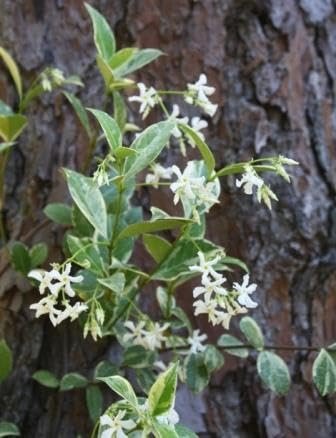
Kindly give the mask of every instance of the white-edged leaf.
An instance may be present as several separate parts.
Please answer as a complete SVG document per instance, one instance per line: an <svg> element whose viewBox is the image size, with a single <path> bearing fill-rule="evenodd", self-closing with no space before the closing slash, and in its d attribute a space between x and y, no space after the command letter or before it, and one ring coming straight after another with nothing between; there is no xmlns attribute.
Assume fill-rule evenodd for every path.
<svg viewBox="0 0 336 438"><path fill-rule="evenodd" d="M150 389L148 397L148 402L149 412L154 416L160 415L170 410L174 405L177 380L178 363L175 363L167 370L159 375L157 379L154 383Z"/></svg>
<svg viewBox="0 0 336 438"><path fill-rule="evenodd" d="M13 423L2 421L0 423L0 437L16 436L20 436L20 432L17 426Z"/></svg>
<svg viewBox="0 0 336 438"><path fill-rule="evenodd" d="M249 353L247 348L244 348L243 345L244 345L240 340L233 336L228 334L225 334L221 335L217 342L217 346L224 347L225 352L238 357L245 358L247 357ZM233 346L239 348L232 348ZM242 347L239 346L242 345Z"/></svg>
<svg viewBox="0 0 336 438"><path fill-rule="evenodd" d="M116 44L114 35L109 25L104 17L94 8L87 3L84 4L91 18L93 26L94 34L94 39L97 50L100 55L107 61L111 59L115 52L116 48Z"/></svg>
<svg viewBox="0 0 336 438"><path fill-rule="evenodd" d="M73 108L86 132L87 136L91 139L93 135L88 116L86 110L79 99L73 94L68 92L63 92L64 95L67 99Z"/></svg>
<svg viewBox="0 0 336 438"><path fill-rule="evenodd" d="M79 173L68 169L64 169L67 180L70 193L74 202L86 218L91 224L103 237L108 238L107 231L107 213L104 199L99 189L92 179L84 176Z"/></svg>
<svg viewBox="0 0 336 438"><path fill-rule="evenodd" d="M97 109L87 108L95 117L99 123L105 135L105 137L109 145L112 152L120 146L122 145L122 137L121 132L117 123L114 119L105 112Z"/></svg>
<svg viewBox="0 0 336 438"><path fill-rule="evenodd" d="M0 56L7 67L11 75L16 87L20 100L22 99L22 82L20 73L18 67L16 63L10 54L2 47L0 47Z"/></svg>
<svg viewBox="0 0 336 438"><path fill-rule="evenodd" d="M332 356L325 349L321 349L313 364L313 380L321 395L323 396L334 393L336 390L336 363Z"/></svg>
<svg viewBox="0 0 336 438"><path fill-rule="evenodd" d="M290 385L290 377L287 365L286 364L281 357L272 352L268 351L263 351L259 353L257 361L257 367L258 373L262 380L269 389L280 395L284 395L288 392Z"/></svg>
<svg viewBox="0 0 336 438"><path fill-rule="evenodd" d="M107 384L109 387L121 397L129 402L132 406L136 408L138 407L138 403L136 395L132 387L128 381L124 378L120 376L116 375L116 376L103 377L97 378Z"/></svg>
<svg viewBox="0 0 336 438"><path fill-rule="evenodd" d="M258 350L262 350L264 346L264 338L261 330L259 326L253 318L246 316L241 319L240 324L240 328L250 345L254 347Z"/></svg>

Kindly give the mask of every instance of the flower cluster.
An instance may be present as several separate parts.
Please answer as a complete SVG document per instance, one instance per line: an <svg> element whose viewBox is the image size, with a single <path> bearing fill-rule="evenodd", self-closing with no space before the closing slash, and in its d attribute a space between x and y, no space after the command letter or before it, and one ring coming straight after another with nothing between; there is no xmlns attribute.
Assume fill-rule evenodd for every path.
<svg viewBox="0 0 336 438"><path fill-rule="evenodd" d="M78 318L79 314L88 309L86 304L79 302L71 305L69 299L75 297L75 292L72 287L71 283L78 283L83 280L83 276L71 276L71 263L67 263L61 273L60 268L56 265L49 271L38 269L30 271L28 277L35 279L39 282L39 290L40 294L44 294L47 290L49 293L38 302L31 305L30 308L36 311L36 316L37 318L44 314L48 314L51 322L54 326L59 324L68 318L72 321ZM54 306L59 305L59 301L60 295L63 309L58 308Z"/></svg>
<svg viewBox="0 0 336 438"><path fill-rule="evenodd" d="M240 180L236 179L236 187L243 187L244 193L249 195L253 195L253 187L255 186L257 189L257 196L258 202L263 201L267 206L270 210L272 208L271 203L271 199L278 201L276 194L266 185L261 177L260 177L250 164L245 166L245 171Z"/></svg>
<svg viewBox="0 0 336 438"><path fill-rule="evenodd" d="M246 313L248 308L254 308L258 305L248 296L253 293L257 287L256 284L248 285L249 281L249 274L244 275L243 284L233 283L233 290L229 290L222 285L227 281L225 277L214 269L219 263L222 256L218 255L211 260L206 260L203 253L199 250L198 255L200 263L189 268L192 272L197 272L202 274L201 281L201 286L195 288L193 292L194 299L203 296L203 299L199 299L193 303L195 315L203 314L207 314L210 322L214 325L222 324L225 329L229 328L230 321L232 316L242 313Z"/></svg>
<svg viewBox="0 0 336 438"><path fill-rule="evenodd" d="M145 329L146 325L146 321L141 321L136 324L132 321L125 321L124 326L130 331L123 336L123 342L127 343L131 341L135 345L140 345L149 350L155 351L154 350L162 348L163 343L166 341L166 337L164 333L169 327L168 323L163 324L162 326L157 322L150 324L149 330Z"/></svg>
<svg viewBox="0 0 336 438"><path fill-rule="evenodd" d="M215 92L215 88L207 85L207 78L205 74L201 74L198 80L193 84L187 84L188 91L185 97L185 101L190 104L196 105L202 108L204 112L212 117L215 113L217 111L218 105L211 103L208 97Z"/></svg>
<svg viewBox="0 0 336 438"><path fill-rule="evenodd" d="M183 172L176 166L172 166L173 173L177 176L177 180L170 185L171 191L175 194L173 202L177 204L181 199L182 203L191 201L195 207L203 207L203 211L208 212L211 207L216 203L218 203L218 196L219 194L217 181L206 182L206 178L203 176L198 176L196 175L194 162L189 162Z"/></svg>

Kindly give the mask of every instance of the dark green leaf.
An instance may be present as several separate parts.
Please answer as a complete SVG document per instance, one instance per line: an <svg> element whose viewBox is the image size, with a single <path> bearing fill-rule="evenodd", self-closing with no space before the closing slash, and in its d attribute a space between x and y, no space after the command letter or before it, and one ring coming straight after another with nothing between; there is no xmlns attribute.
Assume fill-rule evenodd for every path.
<svg viewBox="0 0 336 438"><path fill-rule="evenodd" d="M60 385L60 389L61 391L65 391L75 389L87 387L88 381L85 377L78 373L73 372L75 373L69 373L64 375L61 380Z"/></svg>
<svg viewBox="0 0 336 438"><path fill-rule="evenodd" d="M140 368L151 367L153 364L155 359L155 355L153 351L150 351L139 345L134 345L126 349L125 348L123 359L123 365L128 366L134 368Z"/></svg>
<svg viewBox="0 0 336 438"><path fill-rule="evenodd" d="M175 429L177 434L179 438L197 438L197 436L193 431L186 427L182 425L178 424L179 425L175 425Z"/></svg>
<svg viewBox="0 0 336 438"><path fill-rule="evenodd" d="M48 255L48 246L44 243L39 243L37 244L36 244L30 249L29 254L30 252L31 267L34 268L44 263Z"/></svg>
<svg viewBox="0 0 336 438"><path fill-rule="evenodd" d="M215 346L211 345L207 345L207 346L203 354L204 354L204 362L206 366L209 373L221 368L224 364L224 359L222 354Z"/></svg>
<svg viewBox="0 0 336 438"><path fill-rule="evenodd" d="M141 222L127 226L118 236L118 239L123 239L121 238L136 236L141 234L150 233L166 230L172 229L179 228L187 224L193 222L189 219L174 217L172 217L168 219L160 219L153 221Z"/></svg>
<svg viewBox="0 0 336 438"><path fill-rule="evenodd" d="M93 423L96 423L102 413L103 409L103 396L101 391L99 387L92 385L91 385L86 388L86 402L90 417Z"/></svg>
<svg viewBox="0 0 336 438"><path fill-rule="evenodd" d="M95 369L94 374L94 378L97 379L104 377L108 377L114 375L118 372L118 370L117 366L106 360L99 362Z"/></svg>
<svg viewBox="0 0 336 438"><path fill-rule="evenodd" d="M31 261L28 248L23 243L19 242L14 242L11 248L11 261L15 270L23 274L23 275L27 275L31 268Z"/></svg>
<svg viewBox="0 0 336 438"><path fill-rule="evenodd" d="M71 207L63 203L50 203L43 210L46 216L54 222L58 224L65 225L67 226L72 225L71 211Z"/></svg>
<svg viewBox="0 0 336 438"><path fill-rule="evenodd" d="M32 376L32 378L40 384L46 387L51 388L58 388L60 383L59 380L54 374L47 370L40 370L35 372Z"/></svg>
<svg viewBox="0 0 336 438"><path fill-rule="evenodd" d="M69 234L67 238L68 247L72 256L74 261L79 265L84 268L89 270L101 276L104 272L104 263L101 255L90 239L85 238L81 238L81 239Z"/></svg>
<svg viewBox="0 0 336 438"><path fill-rule="evenodd" d="M1 421L0 424L0 437L15 436L20 436L20 432L18 428L15 424L9 422Z"/></svg>
<svg viewBox="0 0 336 438"><path fill-rule="evenodd" d="M160 263L166 256L169 252L171 250L172 246L167 240L159 236L150 234L144 234L143 239L145 247L149 253L157 263Z"/></svg>
<svg viewBox="0 0 336 438"><path fill-rule="evenodd" d="M1 340L0 341L0 383L7 378L10 373L11 373L13 365L13 360L12 353L5 340L3 339Z"/></svg>
<svg viewBox="0 0 336 438"><path fill-rule="evenodd" d="M11 142L15 140L21 133L27 124L27 118L20 114L13 114L11 115L0 115L0 137L2 137L5 142Z"/></svg>
<svg viewBox="0 0 336 438"><path fill-rule="evenodd" d="M190 389L195 392L200 392L206 387L209 382L209 375L207 367L204 360L204 356L201 354L192 354L189 358L187 364L187 384Z"/></svg>

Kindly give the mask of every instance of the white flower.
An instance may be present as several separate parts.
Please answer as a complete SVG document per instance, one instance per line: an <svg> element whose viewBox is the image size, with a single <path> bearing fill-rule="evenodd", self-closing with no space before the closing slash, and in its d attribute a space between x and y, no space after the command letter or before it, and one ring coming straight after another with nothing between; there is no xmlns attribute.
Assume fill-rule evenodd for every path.
<svg viewBox="0 0 336 438"><path fill-rule="evenodd" d="M145 322L141 321L136 325L135 326L134 322L129 320L124 322L124 326L129 330L129 333L126 333L123 337L123 341L126 342L132 341L136 345L143 345L144 343L144 338L143 334L144 332Z"/></svg>
<svg viewBox="0 0 336 438"><path fill-rule="evenodd" d="M65 309L58 315L57 320L57 324L59 324L65 320L65 319L70 318L71 322L78 318L81 313L87 310L88 310L88 306L85 303L77 302L72 306L70 305L68 301L66 301L62 303L65 305Z"/></svg>
<svg viewBox="0 0 336 438"><path fill-rule="evenodd" d="M64 288L64 291L67 295L71 297L75 296L75 291L71 288L71 283L79 283L83 280L83 276L79 275L80 276L71 276L69 275L71 271L71 263L67 263L63 271L60 276L60 280Z"/></svg>
<svg viewBox="0 0 336 438"><path fill-rule="evenodd" d="M191 127L192 127L194 131L196 131L199 137L203 140L205 138L203 133L199 131L206 128L208 125L207 121L204 120L199 117L193 117L191 120ZM191 136L188 136L188 140L192 147L196 146L195 145L195 143Z"/></svg>
<svg viewBox="0 0 336 438"><path fill-rule="evenodd" d="M119 411L115 417L111 417L106 414L100 417L100 425L104 427L105 425L109 427L105 428L101 434L101 438L127 438L128 436L124 431L130 430L135 428L136 424L133 420L129 419L130 420L122 420L127 412L125 411Z"/></svg>
<svg viewBox="0 0 336 438"><path fill-rule="evenodd" d="M249 285L248 286L249 280L249 275L247 274L245 275L244 275L242 284L240 284L236 282L233 283L233 287L239 294L237 298L238 303L248 308L253 308L257 307L258 304L251 299L249 295L253 293L256 289L257 285L253 283Z"/></svg>
<svg viewBox="0 0 336 438"><path fill-rule="evenodd" d="M217 275L220 275L216 280L214 280L206 275L202 281L202 286L196 287L193 291L193 297L196 298L200 295L204 293L205 301L208 301L213 293L221 295L227 295L228 291L225 288L221 287L224 282L226 282L226 278L216 272ZM198 266L193 266L188 269L197 271Z"/></svg>
<svg viewBox="0 0 336 438"><path fill-rule="evenodd" d="M193 171L192 166L188 164L182 174L181 170L176 166L172 166L172 170L175 174L177 176L177 180L169 186L171 190L175 194L173 202L176 204L179 202L180 198L185 198L189 200L195 200L197 195L197 191L204 186L205 178L203 177L195 177L191 175Z"/></svg>
<svg viewBox="0 0 336 438"><path fill-rule="evenodd" d="M58 324L58 317L61 313L61 310L57 309L54 307L57 303L57 297L56 297L52 295L48 295L40 300L40 301L31 305L30 306L30 310L31 309L36 311L35 317L38 318L42 315L45 314L49 314L49 318L54 327Z"/></svg>
<svg viewBox="0 0 336 438"><path fill-rule="evenodd" d="M28 277L32 278L40 282L39 289L40 294L44 294L47 288L56 298L59 292L63 285L59 282L61 277L60 274L55 268L50 271L46 271L41 269L36 269L28 272ZM56 281L56 283L53 282Z"/></svg>
<svg viewBox="0 0 336 438"><path fill-rule="evenodd" d="M162 343L166 341L166 336L163 334L167 329L169 327L169 323L165 323L162 327L158 322L155 322L152 328L148 331L143 330L144 340L144 346L150 350L160 349L162 347Z"/></svg>
<svg viewBox="0 0 336 438"><path fill-rule="evenodd" d="M158 100L158 98L156 90L152 87L148 88L143 83L139 83L137 84L139 91L139 96L132 96L127 99L131 102L133 101L141 103L140 104L139 114L143 114L142 118L145 119L149 113L151 109L152 108L157 104Z"/></svg>
<svg viewBox="0 0 336 438"><path fill-rule="evenodd" d="M187 339L188 342L190 346L190 351L188 351L192 354L195 354L201 352L202 352L207 348L201 343L207 340L208 336L205 334L200 334L200 330L198 329L193 331L192 336Z"/></svg>
<svg viewBox="0 0 336 438"><path fill-rule="evenodd" d="M203 300L199 300L192 303L195 308L194 312L195 316L199 315L200 314L207 314L209 320L213 325L217 325L219 323L218 320L217 302L214 300L210 300L206 302L202 301Z"/></svg>
<svg viewBox="0 0 336 438"><path fill-rule="evenodd" d="M209 100L207 96L211 95L215 92L215 88L207 85L207 78L205 74L201 74L198 80L195 84L187 84L188 91L185 97L185 101L190 104L195 104L201 107L207 115L213 116L218 108L218 105L212 104Z"/></svg>
<svg viewBox="0 0 336 438"><path fill-rule="evenodd" d="M198 272L202 274L202 283L204 284L209 275L211 275L215 280L219 280L223 278L222 275L215 271L213 267L214 266L220 261L221 257L220 255L217 256L211 260L206 260L203 252L200 251L196 254L198 254L199 260L199 265L190 266L189 269L194 272Z"/></svg>
<svg viewBox="0 0 336 438"><path fill-rule="evenodd" d="M217 323L220 324L227 330L229 329L230 321L233 315L233 314L222 311L217 313Z"/></svg>
<svg viewBox="0 0 336 438"><path fill-rule="evenodd" d="M175 120L177 124L188 124L188 117L182 117L184 118L178 117L180 114L180 110L178 105L174 104L173 106L173 110L170 117L171 118ZM172 135L177 138L181 138L183 134L178 127L176 125L172 131Z"/></svg>
<svg viewBox="0 0 336 438"><path fill-rule="evenodd" d="M172 407L169 411L161 415L155 417L160 424L168 425L169 426L173 426L179 422L179 415L175 409L173 408Z"/></svg>
<svg viewBox="0 0 336 438"><path fill-rule="evenodd" d="M240 180L236 179L236 185L239 189L242 185L245 194L252 195L253 193L253 187L255 186L257 187L258 195L259 196L261 188L264 184L264 182L262 178L260 178L253 168L250 166L246 166L245 171L245 172Z"/></svg>
<svg viewBox="0 0 336 438"><path fill-rule="evenodd" d="M173 171L171 167L165 168L159 164L157 163L156 163L151 166L152 170L153 173L150 173L146 175L146 177L145 182L148 184L152 184L154 188L158 188L160 180L160 179L164 179L168 180L172 178Z"/></svg>

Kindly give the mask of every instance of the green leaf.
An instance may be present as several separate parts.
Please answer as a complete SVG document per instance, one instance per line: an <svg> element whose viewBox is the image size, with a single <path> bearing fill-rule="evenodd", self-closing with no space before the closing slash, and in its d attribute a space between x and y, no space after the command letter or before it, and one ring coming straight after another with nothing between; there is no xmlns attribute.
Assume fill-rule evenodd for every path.
<svg viewBox="0 0 336 438"><path fill-rule="evenodd" d="M83 237L92 237L94 233L94 228L86 218L81 211L76 205L73 205L73 207L71 211L71 214L72 224L75 229L76 233Z"/></svg>
<svg viewBox="0 0 336 438"><path fill-rule="evenodd" d="M232 257L231 257L226 256L221 259L221 263L228 265L234 265L239 267L245 271L245 272L249 273L249 270L247 266L244 262L239 259Z"/></svg>
<svg viewBox="0 0 336 438"><path fill-rule="evenodd" d="M109 25L104 17L95 9L87 3L84 4L91 18L93 26L94 34L94 41L98 52L104 60L109 61L115 53L116 48L116 44L114 35Z"/></svg>
<svg viewBox="0 0 336 438"><path fill-rule="evenodd" d="M33 246L29 251L31 263L31 267L34 268L44 263L48 255L48 246L44 243L38 243Z"/></svg>
<svg viewBox="0 0 336 438"><path fill-rule="evenodd" d="M86 388L86 403L89 413L91 419L94 424L99 418L102 413L103 409L103 396L101 391L99 387L95 385L91 385Z"/></svg>
<svg viewBox="0 0 336 438"><path fill-rule="evenodd" d="M104 80L106 90L110 91L110 84L114 82L114 77L113 72L109 65L107 61L104 60L101 56L97 55L96 60L98 68Z"/></svg>
<svg viewBox="0 0 336 438"><path fill-rule="evenodd" d="M115 392L121 397L126 400L130 403L132 407L136 408L138 407L138 403L136 395L132 387L128 381L124 378L120 376L116 375L117 376L112 376L104 378L98 378L105 383Z"/></svg>
<svg viewBox="0 0 336 438"><path fill-rule="evenodd" d="M258 356L257 363L257 367L258 373L263 381L267 387L279 395L283 395L287 393L289 389L290 385L290 377L287 365L286 364L281 357L272 352L268 351L262 351Z"/></svg>
<svg viewBox="0 0 336 438"><path fill-rule="evenodd" d="M18 67L16 63L10 54L2 47L0 47L0 56L7 67L11 75L16 87L20 100L22 99L22 82L20 73Z"/></svg>
<svg viewBox="0 0 336 438"><path fill-rule="evenodd" d="M73 108L86 132L86 133L90 140L93 136L93 135L89 120L88 115L85 108L84 107L81 102L74 94L66 92L62 92L67 99Z"/></svg>
<svg viewBox="0 0 336 438"><path fill-rule="evenodd" d="M119 92L117 91L113 91L113 112L114 118L118 125L120 130L123 132L126 124L127 118L127 111L125 103L123 98Z"/></svg>
<svg viewBox="0 0 336 438"><path fill-rule="evenodd" d="M193 431L186 427L182 425L178 424L179 425L175 425L175 429L177 434L179 438L197 438L197 436Z"/></svg>
<svg viewBox="0 0 336 438"><path fill-rule="evenodd" d="M143 239L144 245L146 249L156 262L160 263L172 249L172 245L165 239L159 236L150 234L144 234Z"/></svg>
<svg viewBox="0 0 336 438"><path fill-rule="evenodd" d="M0 135L5 142L11 142L15 140L20 134L27 124L27 118L20 114L13 114L9 115L0 115Z"/></svg>
<svg viewBox="0 0 336 438"><path fill-rule="evenodd" d="M31 260L27 246L20 242L17 241L12 244L11 251L10 250L11 260L12 264L15 270L23 274L23 275L27 275L31 268Z"/></svg>
<svg viewBox="0 0 336 438"><path fill-rule="evenodd" d="M149 63L153 61L163 54L163 52L159 50L155 49L150 49L146 49L140 50L133 54L133 56L117 68L114 71L115 75L121 77L125 76L141 68Z"/></svg>
<svg viewBox="0 0 336 438"><path fill-rule="evenodd" d="M107 229L107 214L104 199L99 189L91 178L86 177L74 171L68 169L64 169L67 179L69 190L73 200L86 218L103 237L108 238Z"/></svg>
<svg viewBox="0 0 336 438"><path fill-rule="evenodd" d="M10 148L15 145L15 142L2 142L4 143L0 143L0 153L2 153L6 151Z"/></svg>
<svg viewBox="0 0 336 438"><path fill-rule="evenodd" d="M107 141L110 147L111 153L117 148L122 145L122 137L121 132L117 123L114 119L105 112L98 110L89 108L88 110L95 116L104 132Z"/></svg>
<svg viewBox="0 0 336 438"><path fill-rule="evenodd" d="M177 381L178 362L170 366L165 372L160 374L156 381L154 383L149 392L148 399L148 405L150 414L154 416L160 415L170 410L174 406Z"/></svg>
<svg viewBox="0 0 336 438"><path fill-rule="evenodd" d="M241 319L240 324L240 328L248 342L252 346L258 350L262 350L264 346L264 338L261 330L259 326L253 318L246 316Z"/></svg>
<svg viewBox="0 0 336 438"><path fill-rule="evenodd" d="M189 388L194 392L200 392L206 387L209 382L209 374L208 369L205 363L203 354L191 354L188 360L187 365L187 378L186 382Z"/></svg>
<svg viewBox="0 0 336 438"><path fill-rule="evenodd" d="M135 236L146 233L152 233L160 231L173 229L182 227L187 224L193 222L189 219L174 217L167 219L159 219L155 221L149 221L141 222L129 225L121 231L121 232L117 237L117 239L122 239L122 238Z"/></svg>
<svg viewBox="0 0 336 438"><path fill-rule="evenodd" d="M179 129L180 129L189 137L193 140L199 150L200 153L206 165L209 175L210 176L211 176L216 164L215 159L211 151L208 146L202 139L196 131L189 126L184 124L179 124Z"/></svg>
<svg viewBox="0 0 336 438"><path fill-rule="evenodd" d="M54 374L47 370L40 370L35 372L32 376L32 378L40 384L46 387L51 388L58 388L60 383L58 378Z"/></svg>
<svg viewBox="0 0 336 438"><path fill-rule="evenodd" d="M45 215L54 222L58 224L68 226L72 225L72 221L71 212L72 211L71 207L63 203L50 203L43 210Z"/></svg>
<svg viewBox="0 0 336 438"><path fill-rule="evenodd" d="M79 265L101 276L104 272L104 263L102 258L99 252L90 239L86 238L79 238L69 234L67 237L67 242L69 249L74 261Z"/></svg>
<svg viewBox="0 0 336 438"><path fill-rule="evenodd" d="M106 360L99 362L95 368L94 373L94 379L98 379L100 378L112 376L118 372L118 370L117 366Z"/></svg>
<svg viewBox="0 0 336 438"><path fill-rule="evenodd" d="M221 368L224 364L224 358L222 354L215 346L211 345L207 345L207 346L203 354L204 354L204 362L207 368L209 373Z"/></svg>
<svg viewBox="0 0 336 438"><path fill-rule="evenodd" d="M134 345L126 349L125 349L123 357L123 365L128 366L134 368L143 368L150 367L153 365L155 358L155 353L152 351L150 351L139 345Z"/></svg>
<svg viewBox="0 0 336 438"><path fill-rule="evenodd" d="M322 348L314 362L313 367L313 380L320 394L323 396L334 393L336 390L336 363L332 356L329 352Z"/></svg>
<svg viewBox="0 0 336 438"><path fill-rule="evenodd" d="M112 57L109 62L109 64L113 71L129 60L136 53L137 53L139 49L135 48L124 48L115 53Z"/></svg>
<svg viewBox="0 0 336 438"><path fill-rule="evenodd" d="M225 351L230 354L236 356L243 358L247 358L249 353L247 348L231 348L229 347L244 345L239 339L231 335L225 334L224 334L217 340L217 345L221 347L225 347Z"/></svg>
<svg viewBox="0 0 336 438"><path fill-rule="evenodd" d="M61 380L60 385L60 390L62 391L66 391L74 389L83 388L87 386L88 382L88 381L85 377L78 373L72 372L74 373L69 373L64 375Z"/></svg>
<svg viewBox="0 0 336 438"><path fill-rule="evenodd" d="M121 294L124 290L126 281L124 273L118 272L107 278L102 278L98 279L98 282L107 288L119 294Z"/></svg>
<svg viewBox="0 0 336 438"><path fill-rule="evenodd" d="M137 382L139 385L142 391L147 395L156 378L156 374L153 372L152 368L139 368L135 370L137 378Z"/></svg>
<svg viewBox="0 0 336 438"><path fill-rule="evenodd" d="M123 161L128 157L133 156L137 154L135 150L128 147L124 147L120 146L114 152L114 154L118 161L119 160Z"/></svg>
<svg viewBox="0 0 336 438"><path fill-rule="evenodd" d="M179 436L176 432L174 426L169 425L160 423L155 421L154 426L154 434L155 438L179 438Z"/></svg>
<svg viewBox="0 0 336 438"><path fill-rule="evenodd" d="M1 421L0 424L0 437L15 436L20 436L20 432L18 428L15 424L9 422Z"/></svg>
<svg viewBox="0 0 336 438"><path fill-rule="evenodd" d="M10 373L11 373L13 365L13 360L12 353L5 340L3 339L1 340L0 341L0 383L7 378Z"/></svg>
<svg viewBox="0 0 336 438"><path fill-rule="evenodd" d="M167 120L169 121L163 121L149 127L138 136L131 146L135 150L139 153L136 156L130 157L126 160L125 169L126 174L125 177L127 179L134 176L151 164L155 160L162 150L168 143L171 133L175 126L175 122Z"/></svg>

